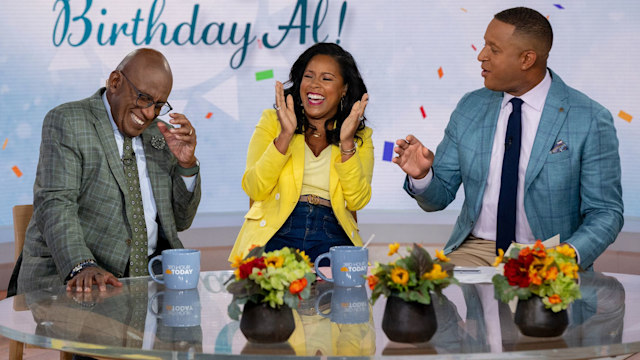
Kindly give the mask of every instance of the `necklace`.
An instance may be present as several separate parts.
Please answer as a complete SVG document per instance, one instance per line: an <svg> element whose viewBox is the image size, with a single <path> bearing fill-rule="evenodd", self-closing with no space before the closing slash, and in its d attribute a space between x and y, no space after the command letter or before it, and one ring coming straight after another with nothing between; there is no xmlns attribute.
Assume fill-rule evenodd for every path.
<svg viewBox="0 0 640 360"><path fill-rule="evenodd" d="M315 131L312 133L312 137L318 138L322 136L319 132Z"/></svg>

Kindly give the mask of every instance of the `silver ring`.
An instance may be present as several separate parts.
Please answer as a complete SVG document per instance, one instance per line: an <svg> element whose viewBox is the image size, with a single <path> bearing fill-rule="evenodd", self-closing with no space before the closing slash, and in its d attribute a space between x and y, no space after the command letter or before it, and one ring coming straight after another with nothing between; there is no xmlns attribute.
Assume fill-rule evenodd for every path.
<svg viewBox="0 0 640 360"><path fill-rule="evenodd" d="M278 111L281 110L281 107L277 106L274 102L273 107L274 109Z"/></svg>
<svg viewBox="0 0 640 360"><path fill-rule="evenodd" d="M193 128L191 128L189 133L188 136L191 136L193 133Z"/></svg>
<svg viewBox="0 0 640 360"><path fill-rule="evenodd" d="M403 139L407 144L411 144L410 143L406 138L404 139Z"/></svg>
<svg viewBox="0 0 640 360"><path fill-rule="evenodd" d="M357 119L360 121L364 120L364 116L361 116Z"/></svg>

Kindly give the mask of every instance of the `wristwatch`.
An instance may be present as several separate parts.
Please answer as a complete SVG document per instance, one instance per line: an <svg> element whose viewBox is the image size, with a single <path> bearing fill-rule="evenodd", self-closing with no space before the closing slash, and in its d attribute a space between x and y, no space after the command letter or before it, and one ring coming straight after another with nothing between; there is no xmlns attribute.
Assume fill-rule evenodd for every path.
<svg viewBox="0 0 640 360"><path fill-rule="evenodd" d="M196 160L196 165L190 168L184 168L179 165L178 166L176 170L180 175L185 176L192 176L198 173L199 171L199 167L200 165L199 160Z"/></svg>

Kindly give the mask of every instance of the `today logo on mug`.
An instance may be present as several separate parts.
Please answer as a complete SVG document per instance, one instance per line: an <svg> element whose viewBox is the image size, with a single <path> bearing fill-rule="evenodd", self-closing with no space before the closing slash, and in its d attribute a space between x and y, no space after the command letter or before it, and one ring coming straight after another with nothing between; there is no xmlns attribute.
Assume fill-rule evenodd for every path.
<svg viewBox="0 0 640 360"><path fill-rule="evenodd" d="M149 272L153 280L164 285L169 289L175 290L196 289L199 280L200 270L200 251L192 249L167 249L157 256L150 260L148 266ZM155 261L162 261L163 275L161 279L154 274L152 270L152 266Z"/></svg>
<svg viewBox="0 0 640 360"><path fill-rule="evenodd" d="M338 286L348 287L355 286L359 286L365 284L365 278L368 268L368 249L362 247L352 246L335 246L330 248L330 252L322 254L316 258L315 265L316 274L326 281L331 282ZM319 269L319 263L323 258L328 258L330 263L332 278L325 276Z"/></svg>

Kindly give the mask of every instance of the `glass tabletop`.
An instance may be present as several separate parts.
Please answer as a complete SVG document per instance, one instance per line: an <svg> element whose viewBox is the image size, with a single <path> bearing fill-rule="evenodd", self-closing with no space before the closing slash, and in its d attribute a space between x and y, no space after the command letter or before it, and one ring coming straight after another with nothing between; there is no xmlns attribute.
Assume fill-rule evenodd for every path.
<svg viewBox="0 0 640 360"><path fill-rule="evenodd" d="M537 338L522 335L513 323L513 307L493 300L493 288L491 283L452 285L439 296L433 296L438 329L430 341L418 344L406 344L389 341L381 327L386 299L380 298L373 307L368 302L369 291L365 288L334 288L331 283L321 281L314 284L311 297L294 310L296 328L287 342L274 345L255 344L247 341L239 328L239 322L228 318L227 308L233 297L225 289L224 282L233 274L229 271L202 272L197 289L182 292L169 290L145 277L122 279L123 288L110 287L103 294L96 291L89 294L67 293L63 287L33 292L0 301L0 334L11 339L43 347L96 356L155 359L280 358L284 356L311 357L407 358L444 356L455 359L488 359L522 357L587 358L618 355L640 352L640 275L588 273L581 274L580 284L583 297L569 308L569 326L561 337Z"/></svg>

